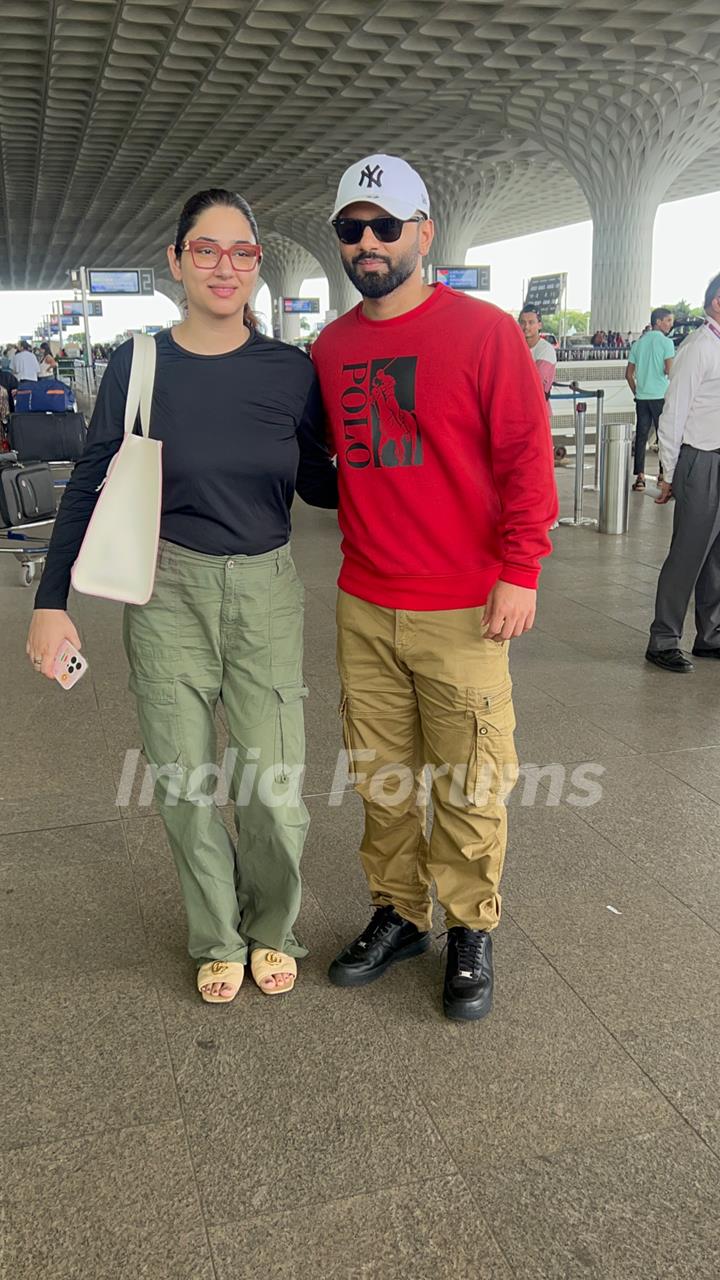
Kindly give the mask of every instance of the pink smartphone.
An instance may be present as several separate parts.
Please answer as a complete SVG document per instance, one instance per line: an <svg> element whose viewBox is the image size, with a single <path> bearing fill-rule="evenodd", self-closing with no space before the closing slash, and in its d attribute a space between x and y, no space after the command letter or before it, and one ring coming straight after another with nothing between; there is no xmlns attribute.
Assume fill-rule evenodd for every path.
<svg viewBox="0 0 720 1280"><path fill-rule="evenodd" d="M70 642L66 640L59 650L54 661L52 673L54 677L64 689L69 690L77 683L87 670L88 664L79 652Z"/></svg>

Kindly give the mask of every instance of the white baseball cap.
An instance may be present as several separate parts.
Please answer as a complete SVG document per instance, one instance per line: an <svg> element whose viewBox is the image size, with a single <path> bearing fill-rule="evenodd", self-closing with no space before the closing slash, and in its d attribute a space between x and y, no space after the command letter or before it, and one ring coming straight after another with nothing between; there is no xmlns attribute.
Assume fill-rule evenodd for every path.
<svg viewBox="0 0 720 1280"><path fill-rule="evenodd" d="M380 209L394 217L408 220L418 211L430 217L430 202L426 187L419 175L406 161L398 157L381 154L375 154L358 161L347 169L340 180L333 212L328 222L333 221L344 208L356 202L377 204Z"/></svg>

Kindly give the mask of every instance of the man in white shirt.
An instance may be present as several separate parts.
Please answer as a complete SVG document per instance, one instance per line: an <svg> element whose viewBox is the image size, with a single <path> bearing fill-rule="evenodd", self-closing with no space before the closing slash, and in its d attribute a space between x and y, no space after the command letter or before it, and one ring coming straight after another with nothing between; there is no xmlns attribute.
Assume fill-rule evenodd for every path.
<svg viewBox="0 0 720 1280"><path fill-rule="evenodd" d="M693 671L693 664L680 648L687 608L694 588L696 637L692 654L702 658L720 659L720 274L709 283L704 302L706 322L683 342L674 361L659 427L660 456L663 468L658 504L676 501L672 542L658 581L655 615L645 658L665 670L682 673Z"/></svg>
<svg viewBox="0 0 720 1280"><path fill-rule="evenodd" d="M14 356L12 362L12 370L19 381L31 381L36 382L38 378L39 365L37 359L29 347L28 343L23 341L18 351Z"/></svg>
<svg viewBox="0 0 720 1280"><path fill-rule="evenodd" d="M519 316L518 321L535 364L542 383L546 398L549 400L550 393L556 374L557 357L553 346L541 336L542 318L538 311L533 307L524 307Z"/></svg>

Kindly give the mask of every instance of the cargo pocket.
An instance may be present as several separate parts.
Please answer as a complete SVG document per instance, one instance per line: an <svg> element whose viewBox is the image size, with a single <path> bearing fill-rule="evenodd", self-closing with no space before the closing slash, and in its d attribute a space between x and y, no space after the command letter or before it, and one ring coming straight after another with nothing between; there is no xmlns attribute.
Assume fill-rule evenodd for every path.
<svg viewBox="0 0 720 1280"><path fill-rule="evenodd" d="M512 702L510 698L503 704L489 709L469 708L468 713L474 723L466 780L465 794L469 803L475 807L482 807L497 799L504 801L517 781L518 763L514 745L513 735L516 723Z"/></svg>
<svg viewBox="0 0 720 1280"><path fill-rule="evenodd" d="M175 681L150 679L131 672L128 684L137 701L137 711L145 757L152 768L169 782L174 782L177 787L181 785L184 774L181 743L177 720Z"/></svg>
<svg viewBox="0 0 720 1280"><path fill-rule="evenodd" d="M304 767L305 745L303 703L310 693L308 687L302 683L274 685L278 701L277 708L274 761L276 780L280 782L288 782L289 772L294 767Z"/></svg>

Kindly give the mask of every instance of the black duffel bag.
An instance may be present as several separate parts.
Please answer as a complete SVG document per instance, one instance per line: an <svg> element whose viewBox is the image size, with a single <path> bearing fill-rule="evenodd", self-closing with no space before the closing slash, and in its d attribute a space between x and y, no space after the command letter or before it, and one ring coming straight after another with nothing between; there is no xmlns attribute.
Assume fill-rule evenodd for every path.
<svg viewBox="0 0 720 1280"><path fill-rule="evenodd" d="M10 418L8 431L11 449L16 452L20 460L41 459L46 462L76 461L81 457L86 445L87 429L83 413L13 413Z"/></svg>

